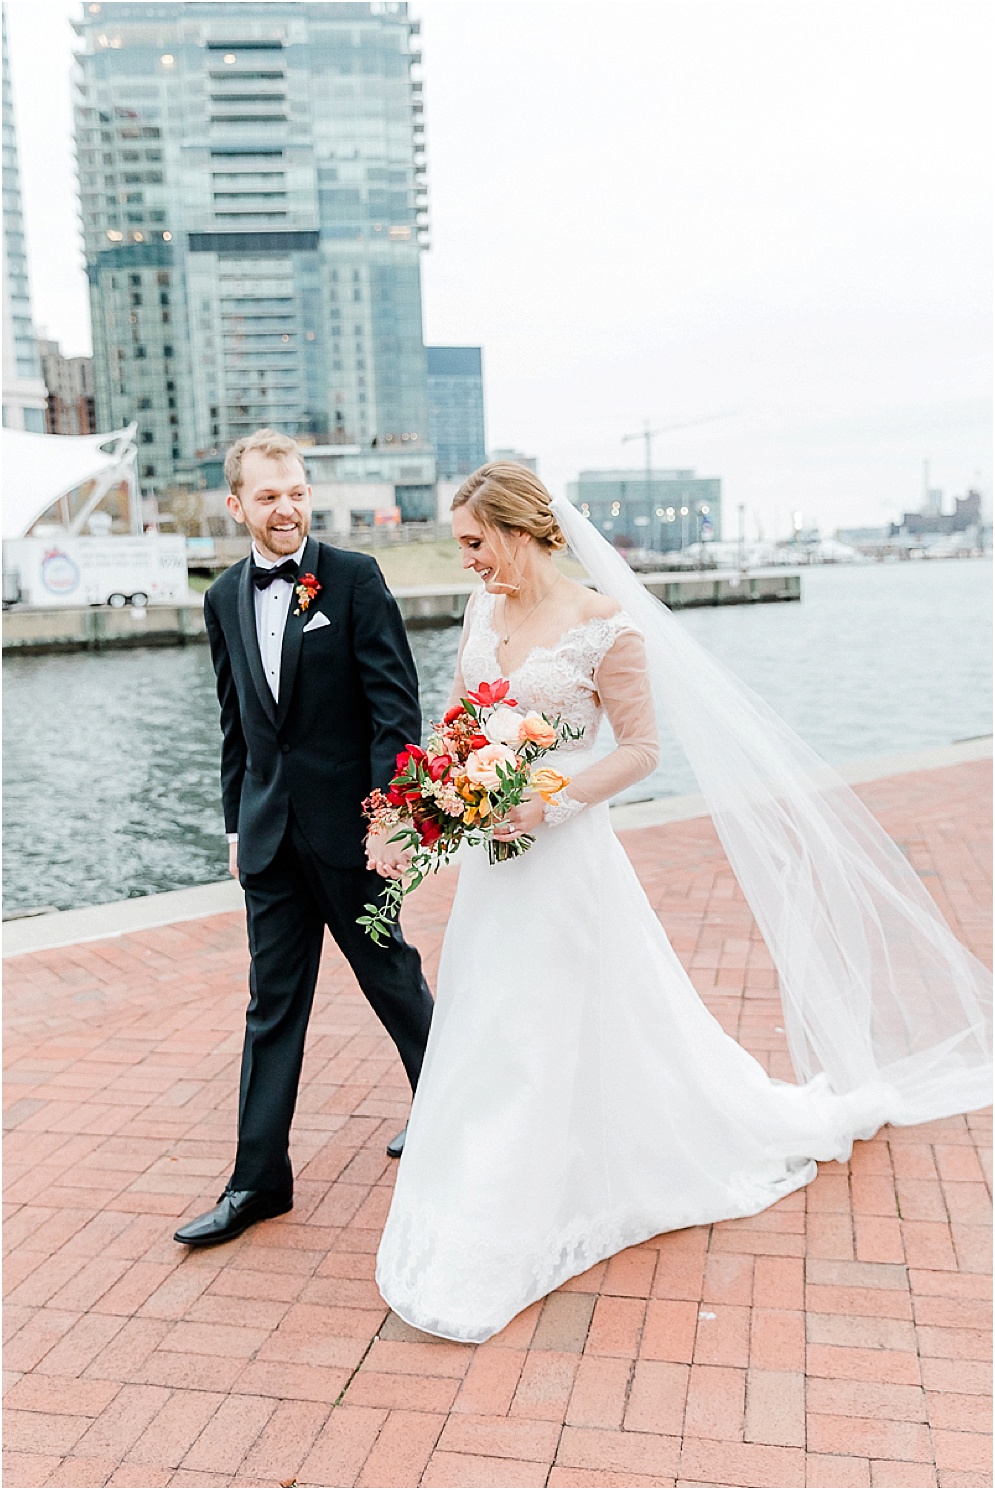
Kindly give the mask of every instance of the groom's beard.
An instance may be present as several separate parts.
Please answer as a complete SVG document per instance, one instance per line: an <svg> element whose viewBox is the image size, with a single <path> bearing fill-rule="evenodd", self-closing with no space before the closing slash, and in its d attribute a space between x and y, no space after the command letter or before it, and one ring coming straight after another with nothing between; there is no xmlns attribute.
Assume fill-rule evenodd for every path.
<svg viewBox="0 0 995 1490"><path fill-rule="evenodd" d="M275 531L268 525L258 525L246 523L250 535L258 550L264 554L269 553L279 558L283 558L296 552L309 534L311 522L310 513L298 515L295 519L285 519L286 523L292 521L296 525Z"/></svg>

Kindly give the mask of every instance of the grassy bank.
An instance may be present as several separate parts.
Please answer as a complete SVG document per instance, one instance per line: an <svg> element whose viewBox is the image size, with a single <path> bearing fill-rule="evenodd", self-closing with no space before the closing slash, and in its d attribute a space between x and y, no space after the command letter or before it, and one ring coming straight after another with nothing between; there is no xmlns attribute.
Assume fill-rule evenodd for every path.
<svg viewBox="0 0 995 1490"><path fill-rule="evenodd" d="M469 573L463 570L458 545L452 540L440 540L435 542L400 544L364 548L364 552L372 553L379 564L391 589L425 585L442 587L467 583L470 579ZM557 560L560 568L569 575L579 577L583 571L571 558ZM201 594L211 583L206 577L194 574L190 576L190 588Z"/></svg>

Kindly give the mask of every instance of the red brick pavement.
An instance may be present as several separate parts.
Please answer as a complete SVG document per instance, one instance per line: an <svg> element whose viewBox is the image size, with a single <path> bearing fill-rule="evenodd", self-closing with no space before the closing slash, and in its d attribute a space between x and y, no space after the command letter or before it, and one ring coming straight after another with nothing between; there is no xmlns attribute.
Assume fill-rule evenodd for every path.
<svg viewBox="0 0 995 1490"><path fill-rule="evenodd" d="M246 968L242 918L225 914L7 962L6 1485L267 1486L294 1481L307 1486L991 1486L988 1115L885 1131L761 1216L659 1236L573 1280L477 1349L422 1337L388 1313L374 1286L374 1257L393 1179L382 1149L407 1111L401 1068L333 947L326 948L293 1142L299 1189L294 1211L219 1249L189 1253L170 1241L176 1222L214 1200L229 1170ZM774 1074L788 1075L773 970L707 821L699 820L624 835L645 886L708 1007ZM989 957L989 768L984 762L875 782L860 793L902 845L964 941ZM454 881L447 875L420 890L407 923L434 970Z"/></svg>

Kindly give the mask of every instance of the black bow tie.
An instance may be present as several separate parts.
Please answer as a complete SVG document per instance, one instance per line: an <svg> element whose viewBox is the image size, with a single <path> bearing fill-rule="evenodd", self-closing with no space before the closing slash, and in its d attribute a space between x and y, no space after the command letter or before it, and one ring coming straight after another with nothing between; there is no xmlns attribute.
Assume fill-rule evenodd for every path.
<svg viewBox="0 0 995 1490"><path fill-rule="evenodd" d="M280 564L272 567L263 567L253 562L251 568L252 580L257 589L265 589L276 580L281 579L293 582L298 578L299 568L297 561L291 558L284 561Z"/></svg>

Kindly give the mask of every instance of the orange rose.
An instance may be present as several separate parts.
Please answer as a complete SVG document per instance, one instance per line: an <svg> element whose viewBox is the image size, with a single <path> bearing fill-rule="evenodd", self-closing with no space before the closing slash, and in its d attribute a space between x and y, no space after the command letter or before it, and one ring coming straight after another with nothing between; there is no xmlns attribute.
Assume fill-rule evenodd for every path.
<svg viewBox="0 0 995 1490"><path fill-rule="evenodd" d="M547 749L554 745L557 740L557 732L540 714L530 714L525 717L520 726L519 739L522 743L528 741Z"/></svg>
<svg viewBox="0 0 995 1490"><path fill-rule="evenodd" d="M530 787L549 803L555 794L570 784L570 779L547 767L534 770L530 777Z"/></svg>

